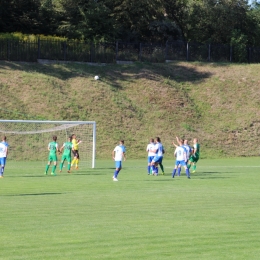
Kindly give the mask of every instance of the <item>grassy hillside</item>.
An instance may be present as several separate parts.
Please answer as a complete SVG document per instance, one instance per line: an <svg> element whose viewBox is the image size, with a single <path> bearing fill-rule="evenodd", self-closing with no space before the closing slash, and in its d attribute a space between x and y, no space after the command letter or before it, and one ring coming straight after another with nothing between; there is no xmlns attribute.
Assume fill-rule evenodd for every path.
<svg viewBox="0 0 260 260"><path fill-rule="evenodd" d="M97 122L97 158L109 158L114 146L120 138L125 139L129 157L146 157L145 148L150 137L160 136L168 152L167 157L171 159L173 149L170 143L176 135L189 138L198 137L202 148L202 157L238 156L259 155L258 147L260 132L260 96L260 65L211 64L207 63L189 63L179 62L167 64L143 64L95 66L76 64L65 64L47 65L7 62L0 61L1 119L32 119L61 120L93 120ZM100 81L94 81L94 75L100 75Z"/></svg>

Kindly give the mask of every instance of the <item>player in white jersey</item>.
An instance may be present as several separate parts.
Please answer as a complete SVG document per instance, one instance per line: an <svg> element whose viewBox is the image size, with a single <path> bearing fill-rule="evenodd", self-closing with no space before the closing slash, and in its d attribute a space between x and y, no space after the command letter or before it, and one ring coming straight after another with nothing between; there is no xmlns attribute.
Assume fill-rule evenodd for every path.
<svg viewBox="0 0 260 260"><path fill-rule="evenodd" d="M180 139L176 136L177 143L180 145L176 145L173 141L174 146L177 148L179 146L183 146L185 149L187 154L187 158L186 163L187 164L189 159L192 152L192 150L190 146L188 144L188 140L186 139L184 140L183 145L180 143ZM180 176L181 172L181 165L179 165L177 171L177 175Z"/></svg>
<svg viewBox="0 0 260 260"><path fill-rule="evenodd" d="M184 141L183 147L186 149L187 153L187 163L190 157L192 152L192 148L189 146L188 141L186 138Z"/></svg>
<svg viewBox="0 0 260 260"><path fill-rule="evenodd" d="M154 175L158 176L158 164L162 162L163 156L163 145L162 145L159 137L156 137L155 140L155 146L153 150L151 151L155 153L155 155L151 163L152 171Z"/></svg>
<svg viewBox="0 0 260 260"><path fill-rule="evenodd" d="M175 175L178 167L179 165L184 167L186 172L187 177L190 178L190 174L189 170L187 166L187 159L188 161L187 155L187 151L183 145L184 142L181 138L179 141L180 146L177 146L175 151L174 154L176 157L175 167L172 173L172 177L173 179ZM172 143L176 146L174 143L174 142Z"/></svg>
<svg viewBox="0 0 260 260"><path fill-rule="evenodd" d="M119 173L122 168L122 161L124 157L124 162L126 159L126 155L125 157L126 150L124 144L124 140L121 140L119 145L117 145L114 149L112 153L112 157L115 162L115 169L116 167L113 177L113 181L118 181L117 177Z"/></svg>
<svg viewBox="0 0 260 260"><path fill-rule="evenodd" d="M8 152L8 146L9 146L7 142L6 141L6 137L5 135L2 139L2 142L0 144L0 163L1 167L0 172L0 178L3 178L5 165L6 165L6 161Z"/></svg>
<svg viewBox="0 0 260 260"><path fill-rule="evenodd" d="M155 152L151 151L154 150L155 145L154 143L154 139L152 138L151 137L150 142L147 146L146 150L148 153L148 164L147 168L148 174L149 176L151 172L151 163L155 155Z"/></svg>

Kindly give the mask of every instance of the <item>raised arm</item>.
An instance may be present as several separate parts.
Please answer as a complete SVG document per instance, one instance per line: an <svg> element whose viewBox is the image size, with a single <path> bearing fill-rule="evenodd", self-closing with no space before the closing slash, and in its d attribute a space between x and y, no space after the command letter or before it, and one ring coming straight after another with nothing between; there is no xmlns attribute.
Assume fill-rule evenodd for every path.
<svg viewBox="0 0 260 260"><path fill-rule="evenodd" d="M180 139L176 136L177 143L180 144Z"/></svg>
<svg viewBox="0 0 260 260"><path fill-rule="evenodd" d="M174 143L174 140L172 143L177 149L178 145Z"/></svg>

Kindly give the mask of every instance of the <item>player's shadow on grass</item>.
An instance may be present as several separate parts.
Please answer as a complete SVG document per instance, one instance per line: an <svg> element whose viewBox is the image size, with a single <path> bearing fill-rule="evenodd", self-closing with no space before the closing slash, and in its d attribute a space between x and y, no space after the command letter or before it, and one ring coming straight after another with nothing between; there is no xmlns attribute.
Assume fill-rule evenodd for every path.
<svg viewBox="0 0 260 260"><path fill-rule="evenodd" d="M153 182L159 182L157 181L162 182L167 182L172 181L173 178L162 179L158 178L153 178L155 179L144 180L142 181Z"/></svg>
<svg viewBox="0 0 260 260"><path fill-rule="evenodd" d="M8 176L8 178L46 178L46 175L22 175L16 176L18 175L14 176ZM49 176L54 178L56 176L51 176L51 175Z"/></svg>
<svg viewBox="0 0 260 260"><path fill-rule="evenodd" d="M107 169L110 170L115 170L115 167L99 167L94 169L98 170L100 169L101 170ZM128 167L124 167L124 169L126 168ZM129 166L129 168L130 168L130 167Z"/></svg>
<svg viewBox="0 0 260 260"><path fill-rule="evenodd" d="M92 176L97 175L99 175L97 176L102 175L106 175L106 173L102 173L90 172L86 172L84 173L74 173L66 175L62 175L65 176L74 176L72 175L77 176L81 176L86 175L84 176L94 175Z"/></svg>
<svg viewBox="0 0 260 260"><path fill-rule="evenodd" d="M208 176L204 176L202 177L198 177L195 179L202 179L200 180L205 179L228 179L232 177L220 177Z"/></svg>
<svg viewBox="0 0 260 260"><path fill-rule="evenodd" d="M65 193L34 193L28 194L30 193L26 193L24 194L17 194L3 195L0 196L10 196L12 197L15 196L39 196L54 195L60 195Z"/></svg>
<svg viewBox="0 0 260 260"><path fill-rule="evenodd" d="M225 173L221 172L201 172L199 173L191 174L191 178L193 177L197 177L198 180L198 178L201 179L222 179L231 178L233 177L225 176L222 175L230 172L223 172Z"/></svg>

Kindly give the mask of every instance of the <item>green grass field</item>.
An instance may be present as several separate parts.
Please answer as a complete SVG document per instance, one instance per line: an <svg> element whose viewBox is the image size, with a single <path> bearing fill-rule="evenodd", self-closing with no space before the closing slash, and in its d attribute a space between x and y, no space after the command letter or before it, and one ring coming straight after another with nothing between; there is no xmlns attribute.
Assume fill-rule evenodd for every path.
<svg viewBox="0 0 260 260"><path fill-rule="evenodd" d="M112 182L114 161L97 161L96 169L81 169L69 175L65 171L57 176L43 175L44 166L34 163L17 163L9 161L5 171L5 177L0 180L1 213L0 230L0 259L112 259L259 259L260 251L260 225L259 218L260 212L259 171L260 165L259 158L240 158L236 159L202 160L198 162L197 173L191 175L191 180L187 179L183 169L181 177L170 178L174 161L165 160L166 176L148 176L146 172L146 160L124 161L124 169L120 172L118 182Z"/></svg>

